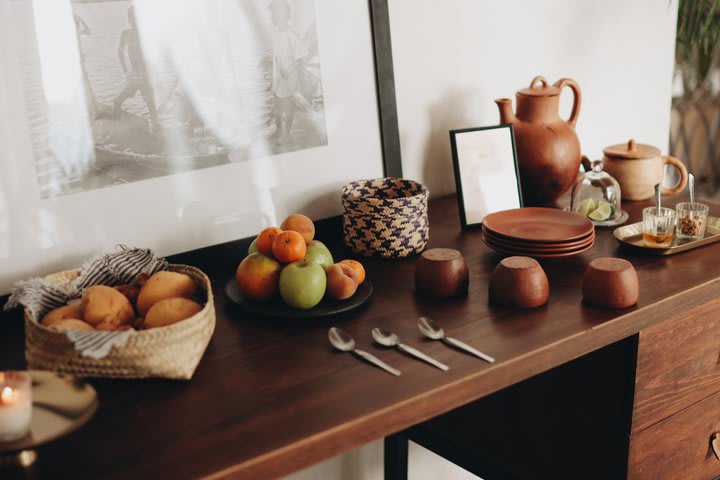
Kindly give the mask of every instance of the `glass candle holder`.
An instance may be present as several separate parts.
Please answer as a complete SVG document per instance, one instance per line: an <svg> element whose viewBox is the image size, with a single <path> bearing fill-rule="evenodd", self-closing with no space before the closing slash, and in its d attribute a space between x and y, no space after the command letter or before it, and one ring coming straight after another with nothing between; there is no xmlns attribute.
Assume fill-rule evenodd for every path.
<svg viewBox="0 0 720 480"><path fill-rule="evenodd" d="M659 213L657 207L648 207L643 210L643 240L645 245L651 247L669 247L673 241L676 221L676 210L665 207L661 207Z"/></svg>
<svg viewBox="0 0 720 480"><path fill-rule="evenodd" d="M30 376L27 372L15 371L0 372L0 442L8 442L17 440L27 435L30 428L32 405L32 381Z"/></svg>
<svg viewBox="0 0 720 480"><path fill-rule="evenodd" d="M685 240L695 240L704 238L709 208L707 205L697 202L693 203L688 202L676 204L677 223L676 232L678 239Z"/></svg>

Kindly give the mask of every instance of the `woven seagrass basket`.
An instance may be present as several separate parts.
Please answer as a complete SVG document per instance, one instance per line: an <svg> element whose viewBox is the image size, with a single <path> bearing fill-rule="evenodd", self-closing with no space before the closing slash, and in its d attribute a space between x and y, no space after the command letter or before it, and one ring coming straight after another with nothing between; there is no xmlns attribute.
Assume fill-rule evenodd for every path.
<svg viewBox="0 0 720 480"><path fill-rule="evenodd" d="M344 241L347 247L357 254L390 258L404 257L422 252L428 243L429 225L427 211L429 192L425 186L410 180L394 178L381 178L356 181L344 186L342 192Z"/></svg>
<svg viewBox="0 0 720 480"><path fill-rule="evenodd" d="M202 310L192 317L168 326L133 332L123 348L114 347L105 358L97 359L81 356L65 334L42 325L25 308L26 356L28 368L70 373L82 377L137 378L160 377L186 380L191 378L209 342L215 328L215 315L213 295L208 277L200 270L190 266L171 264L169 270L187 274L206 292L207 300ZM81 273L79 269L57 273L45 278L62 285L71 283Z"/></svg>

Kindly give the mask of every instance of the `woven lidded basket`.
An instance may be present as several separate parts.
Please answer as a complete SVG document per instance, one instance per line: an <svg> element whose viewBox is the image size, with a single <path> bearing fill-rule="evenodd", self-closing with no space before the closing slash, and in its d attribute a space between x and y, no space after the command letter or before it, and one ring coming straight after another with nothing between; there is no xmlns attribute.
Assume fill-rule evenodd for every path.
<svg viewBox="0 0 720 480"><path fill-rule="evenodd" d="M344 186L342 192L344 241L347 247L356 253L367 256L379 256L387 258L404 257L422 252L428 243L429 225L427 211L429 192L425 186L411 180L392 178L380 178L352 182Z"/></svg>
<svg viewBox="0 0 720 480"><path fill-rule="evenodd" d="M213 295L209 279L201 270L190 266L171 264L169 270L189 275L206 293L207 298L203 309L192 317L171 325L133 332L123 347L114 347L106 357L97 359L82 356L64 333L41 325L25 308L26 356L28 368L64 372L83 377L135 378L159 377L190 380L209 342L215 328L215 315ZM51 275L45 278L60 285L70 284L81 272L77 269Z"/></svg>

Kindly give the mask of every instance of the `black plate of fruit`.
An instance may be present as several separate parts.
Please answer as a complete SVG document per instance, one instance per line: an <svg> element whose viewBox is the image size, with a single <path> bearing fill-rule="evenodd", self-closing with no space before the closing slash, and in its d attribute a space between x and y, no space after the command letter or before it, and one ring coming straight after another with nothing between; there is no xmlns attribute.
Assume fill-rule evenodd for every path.
<svg viewBox="0 0 720 480"><path fill-rule="evenodd" d="M262 230L250 245L247 256L240 262L235 277L228 281L225 287L225 293L230 302L246 312L267 317L294 319L326 317L355 309L367 302L373 291L372 285L365 277L364 267L356 260L346 259L336 264L330 251L320 240L314 239L315 228L312 220L301 214L292 214L283 221L280 227L268 227Z"/></svg>
<svg viewBox="0 0 720 480"><path fill-rule="evenodd" d="M288 319L301 319L326 317L353 310L365 304L371 297L373 290L371 282L367 279L362 282L352 296L344 300L336 300L325 297L314 307L305 310L292 307L284 303L281 298L276 297L264 302L249 300L240 290L235 279L231 278L225 286L226 297L239 308L248 313L269 317Z"/></svg>

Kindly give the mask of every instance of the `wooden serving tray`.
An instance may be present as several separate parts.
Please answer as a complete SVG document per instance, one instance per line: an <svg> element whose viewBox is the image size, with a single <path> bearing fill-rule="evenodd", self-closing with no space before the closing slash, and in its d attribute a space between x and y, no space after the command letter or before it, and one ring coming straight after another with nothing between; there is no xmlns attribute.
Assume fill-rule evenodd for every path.
<svg viewBox="0 0 720 480"><path fill-rule="evenodd" d="M620 244L633 250L653 255L670 255L678 253L716 242L720 241L720 218L716 217L708 216L706 229L704 238L696 240L678 240L676 236L669 247L649 247L643 244L643 223L640 222L619 227L614 230L613 234Z"/></svg>

